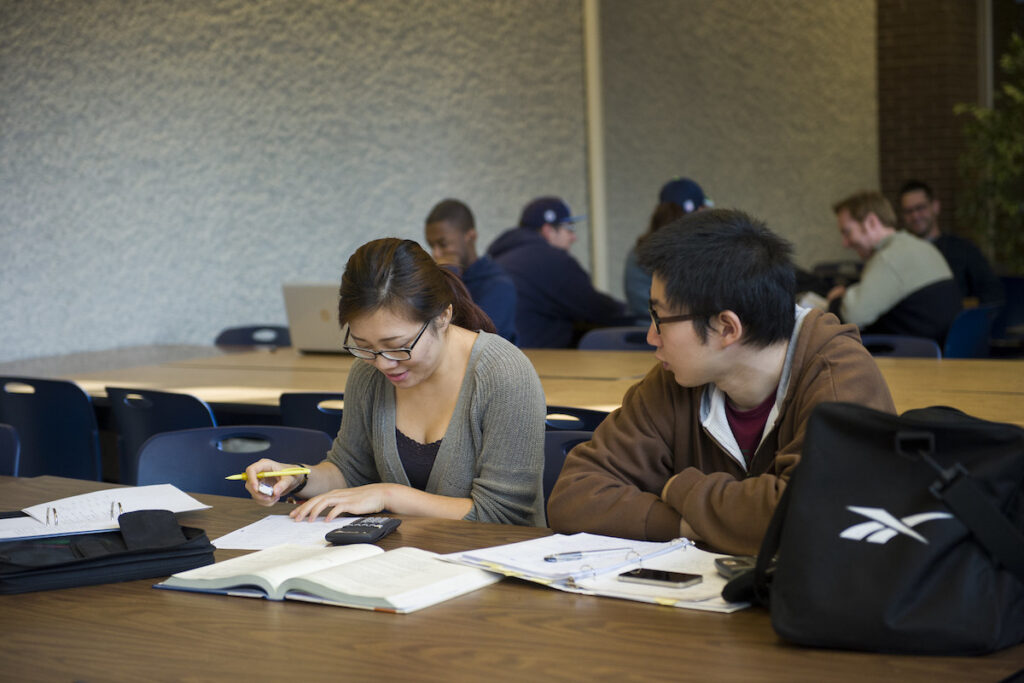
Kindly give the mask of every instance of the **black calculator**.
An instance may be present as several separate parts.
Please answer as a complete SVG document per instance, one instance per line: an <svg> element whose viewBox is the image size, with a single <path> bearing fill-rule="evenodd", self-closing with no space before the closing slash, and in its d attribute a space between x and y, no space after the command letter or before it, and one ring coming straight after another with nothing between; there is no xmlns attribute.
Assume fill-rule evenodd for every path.
<svg viewBox="0 0 1024 683"><path fill-rule="evenodd" d="M333 545L341 545L357 543L373 543L394 531L401 523L400 519L388 517L362 517L354 520L344 526L329 531L325 536L326 541Z"/></svg>

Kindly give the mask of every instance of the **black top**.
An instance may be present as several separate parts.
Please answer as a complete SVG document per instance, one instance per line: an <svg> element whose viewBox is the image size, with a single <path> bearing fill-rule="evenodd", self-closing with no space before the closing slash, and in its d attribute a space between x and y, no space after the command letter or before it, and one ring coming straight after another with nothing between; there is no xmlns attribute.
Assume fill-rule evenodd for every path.
<svg viewBox="0 0 1024 683"><path fill-rule="evenodd" d="M430 444L422 444L408 437L396 428L396 439L398 455L412 487L421 490L425 490L435 460L442 440L437 441Z"/></svg>
<svg viewBox="0 0 1024 683"><path fill-rule="evenodd" d="M1002 284L979 249L969 240L952 234L942 234L932 242L940 250L952 271L962 297L976 297L982 305L1004 301Z"/></svg>

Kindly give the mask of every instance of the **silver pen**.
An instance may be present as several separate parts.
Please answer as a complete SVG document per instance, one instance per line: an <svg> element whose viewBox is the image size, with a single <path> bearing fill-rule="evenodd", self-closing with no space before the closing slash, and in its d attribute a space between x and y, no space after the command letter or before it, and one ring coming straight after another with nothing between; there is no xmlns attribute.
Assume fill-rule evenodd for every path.
<svg viewBox="0 0 1024 683"><path fill-rule="evenodd" d="M618 547L616 548L610 548L583 550L558 553L545 556L544 559L547 562L551 562L568 561L582 559L583 556L597 553L629 551L634 550L629 547Z"/></svg>

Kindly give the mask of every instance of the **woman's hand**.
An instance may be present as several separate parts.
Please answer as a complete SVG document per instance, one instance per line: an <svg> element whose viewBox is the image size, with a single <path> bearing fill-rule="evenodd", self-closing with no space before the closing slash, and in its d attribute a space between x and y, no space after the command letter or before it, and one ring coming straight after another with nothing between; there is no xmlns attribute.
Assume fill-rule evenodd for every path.
<svg viewBox="0 0 1024 683"><path fill-rule="evenodd" d="M287 475L276 477L257 478L259 472L276 471L296 466L292 464L282 463L268 459L261 459L246 468L247 479L245 483L245 487L256 502L261 505L266 506L272 505L278 501L280 497L298 485L301 475ZM265 494L259 491L260 484L271 486L273 490L271 494Z"/></svg>
<svg viewBox="0 0 1024 683"><path fill-rule="evenodd" d="M334 507L326 515L324 521L330 521L343 513L354 515L365 515L379 512L390 508L388 503L395 488L409 488L396 484L378 483L349 488L332 490L309 499L294 509L289 515L296 521L314 520L328 508Z"/></svg>

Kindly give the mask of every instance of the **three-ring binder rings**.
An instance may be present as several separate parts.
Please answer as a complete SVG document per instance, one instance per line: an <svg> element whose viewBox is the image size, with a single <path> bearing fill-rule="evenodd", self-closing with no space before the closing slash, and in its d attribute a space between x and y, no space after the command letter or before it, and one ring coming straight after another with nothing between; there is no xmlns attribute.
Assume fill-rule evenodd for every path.
<svg viewBox="0 0 1024 683"><path fill-rule="evenodd" d="M115 488L60 499L22 509L25 516L0 519L0 540L21 539L94 532L119 529L118 517L125 512L147 509L165 509L175 513L209 508L169 483L148 486Z"/></svg>
<svg viewBox="0 0 1024 683"><path fill-rule="evenodd" d="M680 538L666 543L645 542L583 533L571 535L554 535L522 542L444 555L444 559L539 583L568 592L619 598L684 608L721 612L732 612L746 607L748 603L731 603L720 598L725 581L714 568L714 559L722 556L697 549L689 539ZM703 575L703 583L686 588L675 588L621 582L617 578L619 573L641 567L699 574Z"/></svg>

